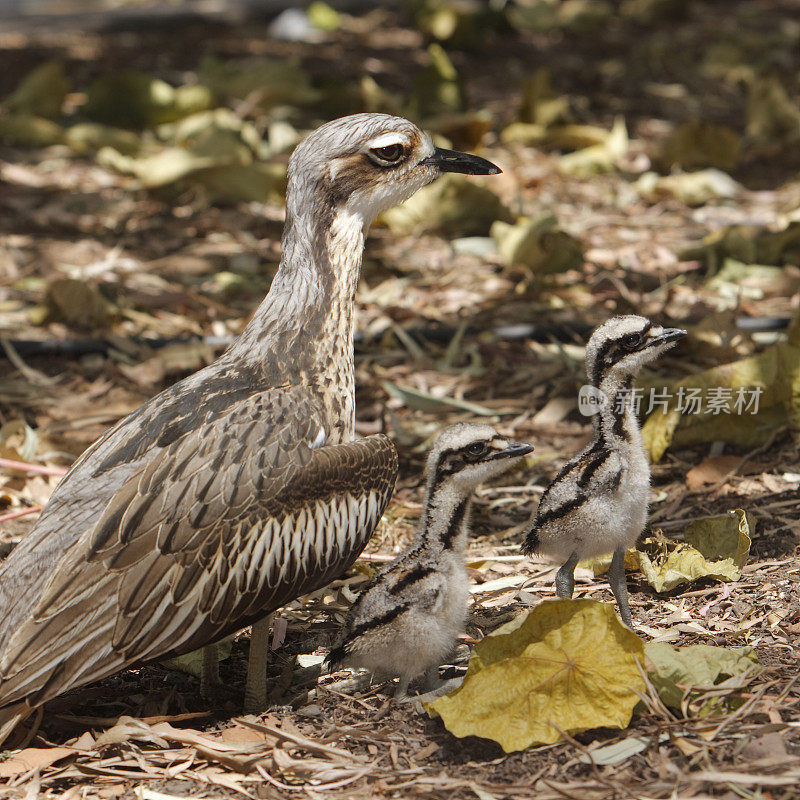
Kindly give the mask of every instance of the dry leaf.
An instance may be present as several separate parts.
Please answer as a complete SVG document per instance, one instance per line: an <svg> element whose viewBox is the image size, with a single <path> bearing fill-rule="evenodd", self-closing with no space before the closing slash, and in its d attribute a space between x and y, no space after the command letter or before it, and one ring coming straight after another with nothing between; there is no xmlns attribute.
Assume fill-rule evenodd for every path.
<svg viewBox="0 0 800 800"><path fill-rule="evenodd" d="M506 264L510 266L523 266L535 273L545 274L580 268L583 263L583 248L580 241L558 228L558 222L555 216L549 213L534 219L523 217L513 225L498 220L491 226L491 233Z"/></svg>
<svg viewBox="0 0 800 800"><path fill-rule="evenodd" d="M61 115L61 109L65 98L71 87L65 75L64 63L58 61L48 61L36 68L23 79L15 91L2 102L2 106L13 113L48 119L55 119Z"/></svg>
<svg viewBox="0 0 800 800"><path fill-rule="evenodd" d="M710 168L696 172L689 172L661 177L652 172L645 173L637 180L635 187L639 194L648 200L655 201L665 196L671 196L690 206L700 206L714 199L735 197L742 190L742 186L721 170Z"/></svg>
<svg viewBox="0 0 800 800"><path fill-rule="evenodd" d="M28 748L12 754L8 759L0 762L0 778L8 778L23 774L35 769L42 769L76 753L75 749L64 747L52 747L50 748Z"/></svg>
<svg viewBox="0 0 800 800"><path fill-rule="evenodd" d="M628 152L628 140L627 129L623 118L618 118L602 144L597 144L562 156L559 162L559 170L566 174L586 178L594 175L612 171L616 168L616 162Z"/></svg>
<svg viewBox="0 0 800 800"><path fill-rule="evenodd" d="M400 234L437 232L449 236L486 235L495 220L512 222L515 218L493 191L473 180L459 176L447 175L421 190L403 204L384 213L381 218L392 231Z"/></svg>
<svg viewBox="0 0 800 800"><path fill-rule="evenodd" d="M649 642L643 647L648 661L649 676L661 699L667 706L679 708L687 688L710 688L727 678L752 671L759 661L752 647L726 648L707 645L696 645L677 648L665 642Z"/></svg>
<svg viewBox="0 0 800 800"><path fill-rule="evenodd" d="M717 125L705 120L693 120L682 124L676 129L664 144L656 160L664 171L668 171L675 166L679 166L685 170L701 169L708 166L727 171L734 170L739 164L742 148L740 136L732 129L725 126Z"/></svg>
<svg viewBox="0 0 800 800"><path fill-rule="evenodd" d="M717 484L733 471L738 468L742 461L740 456L713 456L705 459L686 474L686 484L690 491L697 491Z"/></svg>
<svg viewBox="0 0 800 800"><path fill-rule="evenodd" d="M212 106L212 93L204 86L193 85L174 88L165 82L135 70L127 70L114 74L104 75L95 80L89 88L83 110L87 117L93 121L124 128L147 128L180 119Z"/></svg>
<svg viewBox="0 0 800 800"><path fill-rule="evenodd" d="M643 661L642 641L618 621L611 605L588 600L545 601L527 615L508 624L484 639L474 649L467 674L460 688L428 705L428 711L440 716L450 732L459 737L473 735L494 739L508 752L523 749L533 744L552 743L562 739L561 731L572 734L596 727L626 727L645 687L639 666Z"/></svg>
<svg viewBox="0 0 800 800"><path fill-rule="evenodd" d="M705 577L728 581L738 580L749 555L754 520L744 510L737 509L729 513L693 522L684 531L684 543L668 539L658 532L654 536L645 538L637 550L639 567L650 584L658 592L669 591L679 585Z"/></svg>

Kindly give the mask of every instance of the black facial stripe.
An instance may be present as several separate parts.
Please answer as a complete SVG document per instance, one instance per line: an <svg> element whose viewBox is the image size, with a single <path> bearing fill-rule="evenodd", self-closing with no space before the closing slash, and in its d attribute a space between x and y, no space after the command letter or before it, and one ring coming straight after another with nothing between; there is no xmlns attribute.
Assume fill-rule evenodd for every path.
<svg viewBox="0 0 800 800"><path fill-rule="evenodd" d="M419 565L410 571L405 575L389 590L391 594L398 594L404 589L412 585L427 576L435 572L435 567Z"/></svg>
<svg viewBox="0 0 800 800"><path fill-rule="evenodd" d="M476 463L485 460L486 453L474 454L467 453L464 448L452 448L441 451L435 467L433 487L437 487L441 483L443 479L460 471L465 468L468 464Z"/></svg>
<svg viewBox="0 0 800 800"><path fill-rule="evenodd" d="M452 545L453 541L457 535L465 517L470 500L466 499L461 501L454 511L449 523L448 527L444 533L442 539L442 545L445 549L449 549Z"/></svg>
<svg viewBox="0 0 800 800"><path fill-rule="evenodd" d="M631 353L644 350L656 343L649 343L636 351L627 350L621 345L621 338L605 340L598 350L592 372L591 379L593 385L599 387L606 369L612 366L625 356ZM652 322L647 323L639 334L641 336L646 336L652 327Z"/></svg>

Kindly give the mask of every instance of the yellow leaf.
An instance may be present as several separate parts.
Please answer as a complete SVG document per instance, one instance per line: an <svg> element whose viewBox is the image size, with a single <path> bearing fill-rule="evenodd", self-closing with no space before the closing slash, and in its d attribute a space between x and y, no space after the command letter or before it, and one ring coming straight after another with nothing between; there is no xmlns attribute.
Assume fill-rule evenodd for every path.
<svg viewBox="0 0 800 800"><path fill-rule="evenodd" d="M458 73L444 49L438 44L431 44L428 48L428 65L419 72L414 80L410 105L410 116L417 118L423 118L433 114L461 110L464 104Z"/></svg>
<svg viewBox="0 0 800 800"><path fill-rule="evenodd" d="M728 171L735 169L740 161L742 147L739 135L733 130L725 126L719 126L705 120L691 120L680 125L665 142L659 155L656 159L663 169L668 170L677 164L687 171L700 168L713 167Z"/></svg>
<svg viewBox="0 0 800 800"><path fill-rule="evenodd" d="M617 160L626 154L628 147L628 136L624 119L618 118L602 144L594 145L560 157L559 169L566 174L582 177L589 177L593 175L612 171L615 167Z"/></svg>
<svg viewBox="0 0 800 800"><path fill-rule="evenodd" d="M553 90L550 71L546 68L540 68L530 77L524 80L522 86L522 105L518 115L520 122L534 124L549 127L555 124L562 124L571 122L572 118L568 96L560 96Z"/></svg>
<svg viewBox="0 0 800 800"><path fill-rule="evenodd" d="M697 521L687 526L683 543L668 539L659 533L644 540L638 552L639 566L649 583L658 592L669 591L679 585L704 577L709 577L727 581L738 580L749 555L753 520L740 508L726 514Z"/></svg>
<svg viewBox="0 0 800 800"><path fill-rule="evenodd" d="M512 225L497 220L491 227L491 235L497 242L500 253L509 266L524 266L537 273L553 273L581 267L583 260L583 250L581 242L567 233L559 229L556 217L550 213L534 219L524 217Z"/></svg>
<svg viewBox="0 0 800 800"><path fill-rule="evenodd" d="M110 323L115 310L112 304L104 298L102 294L84 281L68 278L60 278L52 281L47 288L45 303L48 309L50 319L57 319L76 326L87 328L104 327Z"/></svg>
<svg viewBox="0 0 800 800"><path fill-rule="evenodd" d="M597 727L626 727L645 687L640 668L643 661L643 645L637 636L619 622L611 606L589 600L559 600L544 602L527 615L505 626L479 643L474 650L467 676L459 689L428 705L429 713L440 716L449 731L459 737L474 735L495 740L508 752L559 741L563 732L571 734Z"/></svg>
<svg viewBox="0 0 800 800"><path fill-rule="evenodd" d="M59 61L49 61L42 64L27 75L12 94L3 103L4 107L16 113L49 119L54 119L60 116L64 99L70 88L70 84L65 75L64 64Z"/></svg>
<svg viewBox="0 0 800 800"><path fill-rule="evenodd" d="M791 340L766 349L760 354L695 374L674 383L667 389L670 399L667 409L653 412L642 428L643 442L652 462L657 462L671 444L688 445L722 440L745 448L763 444L780 426L800 427L800 348L793 345ZM700 410L687 408L687 392L696 390ZM724 403L715 414L711 401L724 399ZM684 398L685 413L681 413L679 398Z"/></svg>
<svg viewBox="0 0 800 800"><path fill-rule="evenodd" d="M410 233L437 232L449 235L485 235L495 220L513 221L513 215L490 189L480 184L460 176L448 175L419 191L405 203L384 213L381 218L392 231L403 234Z"/></svg>
<svg viewBox="0 0 800 800"><path fill-rule="evenodd" d="M756 653L751 647L729 648L706 645L698 645L676 648L665 642L648 642L644 648L647 659L650 678L662 701L668 706L679 708L686 690L693 687L709 689L724 679L750 671L759 663Z"/></svg>
<svg viewBox="0 0 800 800"><path fill-rule="evenodd" d="M63 128L56 123L44 118L20 113L0 117L0 141L11 146L30 147L45 147L61 142L63 137Z"/></svg>
<svg viewBox="0 0 800 800"><path fill-rule="evenodd" d="M203 60L198 70L198 81L219 96L246 99L263 109L285 104L295 106L307 105L319 99L319 94L311 85L310 77L297 59L258 59L240 63L223 61L212 55L208 55Z"/></svg>
<svg viewBox="0 0 800 800"><path fill-rule="evenodd" d="M796 142L800 137L800 107L792 101L778 76L773 74L752 81L749 90L747 106L747 135L755 140L772 144L776 141Z"/></svg>
<svg viewBox="0 0 800 800"><path fill-rule="evenodd" d="M688 172L660 177L651 172L646 173L637 180L635 188L642 197L654 201L663 196L672 196L689 206L700 206L713 199L734 197L743 188L727 174L717 169L710 168L694 172Z"/></svg>
<svg viewBox="0 0 800 800"><path fill-rule="evenodd" d="M89 88L84 112L93 121L126 128L145 128L176 120L210 107L213 99L210 91L206 87L193 85L174 88L165 82L134 70L99 77Z"/></svg>

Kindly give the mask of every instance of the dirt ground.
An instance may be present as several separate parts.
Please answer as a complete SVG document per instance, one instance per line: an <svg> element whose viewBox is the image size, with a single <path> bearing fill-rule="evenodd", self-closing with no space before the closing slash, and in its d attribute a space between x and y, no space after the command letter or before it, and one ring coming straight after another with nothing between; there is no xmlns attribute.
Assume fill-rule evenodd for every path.
<svg viewBox="0 0 800 800"><path fill-rule="evenodd" d="M240 715L247 637L241 634L221 667L224 686L210 703L201 699L195 678L154 665L131 670L53 701L5 747L41 749L42 759L0 781L0 797L246 797L547 798L796 798L800 771L800 716L796 638L800 630L797 494L800 474L796 432L783 425L765 445L745 448L716 443L670 449L654 467L650 526L678 535L689 521L744 507L756 521L750 561L736 584L705 580L658 595L638 572L628 574L635 628L644 639L755 647L762 669L744 685L723 686L679 711L652 703L623 731L602 728L555 745L506 754L488 739L457 739L418 708L388 700L383 684L355 696L335 688L346 672L320 678L307 657L327 652L366 566L391 556L408 543L421 512L423 459L432 434L447 422L473 418L463 409L413 403L388 394L387 383L480 404L503 433L536 444L535 459L477 497L470 554L475 582L467 641L472 642L554 593L552 564L518 556L520 529L562 462L587 442L591 428L574 403L581 376L580 336L563 344L502 338L488 329L518 323L596 326L611 314L635 312L689 328L727 313L765 318L793 316L800 288L800 263L786 263L778 284L721 295L705 262L681 255L711 232L732 224L774 226L800 202L800 147L749 145L731 176L743 186L734 197L692 207L670 196L646 202L630 186L675 126L699 116L742 133L748 100L745 81L722 80L699 67L710 48L743 38L746 57L782 74L800 94L800 5L790 2L697 2L650 25L617 20L598 32L489 30L468 49L449 51L473 107L490 111L494 121L480 152L504 168L496 179L478 179L518 214L554 213L561 228L584 244L583 266L544 279L503 263L497 253L473 255L446 236L399 234L377 225L370 233L358 299L357 410L359 432L388 431L401 453L401 474L394 498L356 573L282 611L287 633L270 666L273 708L255 718ZM0 425L23 420L35 436L27 461L46 467L44 473L0 472L0 556L27 533L65 467L107 428L148 398L220 353L211 344L183 343L151 349L141 339L236 334L267 289L280 257L281 202L210 205L201 192L150 190L59 145L41 149L0 145L0 338L17 341L110 336L110 349L71 356L26 355L0 361ZM265 21L136 24L86 33L67 25L0 32L0 97L45 59L63 59L76 87L119 69L137 68L176 84L186 81L204 55L297 57L323 92L370 74L385 90L406 95L425 60L426 38L400 10L378 10L346 21L318 43L272 41ZM542 66L549 68L558 95L570 95L579 122L607 128L624 116L631 140L624 169L582 179L559 171L559 151L502 144L496 134L518 113L520 80ZM722 326L712 347L689 347L659 361L657 375L672 379L766 348L782 334L743 335ZM102 325L89 326L42 315L51 282L68 275L100 287L115 309ZM687 473L711 456L734 456L718 479L687 483ZM579 569L576 596L613 602L607 582ZM292 118L304 130L343 111L321 104ZM715 692L741 700L708 717L694 713ZM423 334L439 325L468 328L456 344ZM633 746L605 760L591 754L624 741ZM239 276L234 289L218 277L222 272ZM445 673L463 672L463 658Z"/></svg>

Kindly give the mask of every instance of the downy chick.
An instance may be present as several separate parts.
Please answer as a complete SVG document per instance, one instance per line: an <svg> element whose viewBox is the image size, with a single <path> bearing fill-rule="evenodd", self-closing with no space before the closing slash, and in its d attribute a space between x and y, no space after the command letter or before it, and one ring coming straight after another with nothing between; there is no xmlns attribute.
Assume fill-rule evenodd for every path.
<svg viewBox="0 0 800 800"><path fill-rule="evenodd" d="M600 411L594 417L594 438L587 447L565 465L545 491L523 546L525 554L540 553L563 561L555 580L558 597L570 598L574 589L574 569L579 560L613 553L608 580L625 624L632 627L624 567L624 552L636 542L646 523L649 502L650 470L633 404L633 383L641 368L675 345L687 331L661 327L640 316L615 316L595 330L586 348L586 370Z"/></svg>
<svg viewBox="0 0 800 800"><path fill-rule="evenodd" d="M469 583L463 554L468 536L471 495L480 484L500 474L533 449L532 445L509 441L487 425L462 423L447 427L437 438L427 461L427 490L422 518L413 546L381 571L354 604L339 642L326 659L333 668L340 665L366 668L372 672L400 676L395 698L405 697L410 680L425 672L426 688L434 688L438 678L438 667L454 649L459 634L463 631L468 614Z"/></svg>

